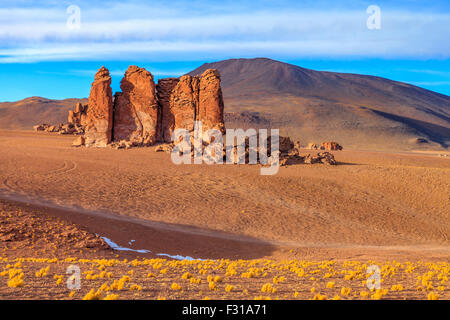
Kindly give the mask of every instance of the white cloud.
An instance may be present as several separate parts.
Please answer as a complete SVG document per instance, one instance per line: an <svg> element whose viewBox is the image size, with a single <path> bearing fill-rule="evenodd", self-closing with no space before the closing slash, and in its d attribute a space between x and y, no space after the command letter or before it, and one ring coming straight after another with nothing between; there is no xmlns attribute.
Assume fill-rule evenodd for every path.
<svg viewBox="0 0 450 320"><path fill-rule="evenodd" d="M450 73L449 71L445 71L429 69L399 69L397 70L403 71L415 73L419 73L437 76L450 77Z"/></svg>
<svg viewBox="0 0 450 320"><path fill-rule="evenodd" d="M450 43L447 38L450 31L450 14L397 11L382 11L382 30L368 30L365 23L368 16L364 10L358 11L293 11L280 10L218 14L214 11L209 13L185 14L183 8L152 6L139 7L135 4L117 3L103 9L89 7L82 9L81 30L72 31L66 27L67 14L64 9L37 9L18 8L0 9L0 63L79 59L83 60L108 58L122 60L132 60L138 58L177 60L193 59L191 57L216 58L234 56L265 55L289 57L334 56L448 58L450 54Z"/></svg>
<svg viewBox="0 0 450 320"><path fill-rule="evenodd" d="M192 70L164 70L156 69L152 68L151 72L153 76L165 76L169 75L174 76L179 76L183 75L187 73ZM78 69L76 70L68 70L68 73L74 75L89 76L93 77L95 75L98 70L93 69L89 70L82 69ZM126 70L124 69L122 70L109 70L110 75L115 76L124 76Z"/></svg>
<svg viewBox="0 0 450 320"><path fill-rule="evenodd" d="M441 86L450 85L450 81L418 81L420 82L412 81L403 81L417 86Z"/></svg>

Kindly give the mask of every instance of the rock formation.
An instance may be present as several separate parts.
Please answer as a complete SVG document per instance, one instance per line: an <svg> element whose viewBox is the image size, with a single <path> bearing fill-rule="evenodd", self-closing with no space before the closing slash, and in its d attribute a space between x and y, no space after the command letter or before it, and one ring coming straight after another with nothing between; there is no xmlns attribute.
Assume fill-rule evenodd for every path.
<svg viewBox="0 0 450 320"><path fill-rule="evenodd" d="M77 137L73 142L72 145L74 147L80 147L84 145L85 143L85 138L82 136Z"/></svg>
<svg viewBox="0 0 450 320"><path fill-rule="evenodd" d="M88 107L86 111L85 126L85 142L86 146L106 147L111 141L113 124L113 103L111 86L111 78L108 69L101 67L96 74L94 82L92 84L88 103Z"/></svg>
<svg viewBox="0 0 450 320"><path fill-rule="evenodd" d="M115 94L114 109L113 137L115 141L125 140L130 142L134 145L151 145L155 143L157 139L158 111L158 104L155 85L152 74L145 69L134 66L130 66L121 82L121 92Z"/></svg>
<svg viewBox="0 0 450 320"><path fill-rule="evenodd" d="M318 148L320 147L316 144L312 142L308 144L307 149L314 150L320 149Z"/></svg>
<svg viewBox="0 0 450 320"><path fill-rule="evenodd" d="M279 148L280 152L288 152L292 149L294 148L294 144L290 138L288 137L279 136Z"/></svg>
<svg viewBox="0 0 450 320"><path fill-rule="evenodd" d="M187 75L180 77L179 81L173 89L170 100L170 113L173 118L173 123L166 130L172 132L177 129L185 129L190 132L194 130L194 125L196 118L196 111L198 107L199 83L199 78Z"/></svg>
<svg viewBox="0 0 450 320"><path fill-rule="evenodd" d="M75 106L75 110L70 110L68 117L68 123L65 124L61 123L57 125L41 124L32 127L36 131L43 131L52 133L67 134L72 134L77 135L84 134L84 128L82 124L85 116L84 111L86 107L79 103Z"/></svg>
<svg viewBox="0 0 450 320"><path fill-rule="evenodd" d="M335 151L341 150L344 148L336 142L323 142L321 145L320 149L322 150Z"/></svg>
<svg viewBox="0 0 450 320"><path fill-rule="evenodd" d="M103 67L97 72L91 91L87 108L78 105L76 110L69 113L69 123L85 125L85 146L105 146L113 142L112 146L119 148L126 148L137 145L151 145L157 142L171 142L174 130L183 128L193 133L195 121L201 121L203 126L203 132L214 128L224 132L224 106L220 82L220 76L217 70L210 69L205 71L201 76L192 76L186 75L179 78L161 79L155 87L152 74L141 67L130 66L126 72L121 84L122 91L115 94L114 104L112 100L111 81L108 70Z"/></svg>
<svg viewBox="0 0 450 320"><path fill-rule="evenodd" d="M311 143L308 144L307 149L315 150L319 150L336 151L343 150L343 147L336 142L324 142L319 146L316 144L311 142Z"/></svg>
<svg viewBox="0 0 450 320"><path fill-rule="evenodd" d="M220 85L220 73L216 70L208 69L200 76L191 76L187 75L183 76L178 79L164 79L159 82L157 88L162 113L160 141L165 142L171 142L172 134L176 129L185 129L189 131L193 131L195 121L201 121L202 125L202 131L205 132L209 129L217 129L223 133L224 131L224 106L222 93Z"/></svg>
<svg viewBox="0 0 450 320"><path fill-rule="evenodd" d="M285 166L299 164L313 164L320 163L328 165L336 165L337 163L332 153L326 152L321 152L316 155L306 154L307 155L302 155L296 152L293 152L287 155L282 155L280 158L280 166Z"/></svg>
<svg viewBox="0 0 450 320"><path fill-rule="evenodd" d="M179 78L167 78L165 79L160 79L156 87L159 106L160 111L159 115L158 128L158 140L164 142L170 142L174 126L174 116L170 109L170 103L172 92L179 82Z"/></svg>
<svg viewBox="0 0 450 320"><path fill-rule="evenodd" d="M279 145L280 147L279 151L271 152L271 148L270 137L267 138L267 146L264 151L270 155L268 158L268 165L270 165L273 160L273 156L278 155L279 159L279 166L285 166L301 164L316 164L337 165L337 161L335 159L333 154L329 152L320 152L316 154L302 154L301 146L299 141L293 143L289 137L279 136ZM242 160L245 164L249 164L250 155L251 149L249 145L249 139L246 138L244 152L239 159L237 146L233 146L231 150L231 159L232 163L237 164ZM156 152L162 152L171 153L175 145L173 142L172 143L162 144L158 145L155 149ZM226 155L226 149L225 146L222 150L222 156L224 164L227 160ZM208 143L204 143L200 152L203 154ZM194 158L194 152L193 145L191 145L191 157ZM253 150L256 152L258 159L259 157L259 147ZM205 155L202 159L205 160Z"/></svg>
<svg viewBox="0 0 450 320"><path fill-rule="evenodd" d="M84 121L85 113L84 113L87 106L83 106L81 103L77 103L77 104L74 111L70 110L69 113L68 118L68 122L69 124L73 124L74 126L78 125L81 126Z"/></svg>
<svg viewBox="0 0 450 320"><path fill-rule="evenodd" d="M224 133L224 106L222 92L220 85L220 75L217 69L207 69L200 77L199 98L197 116L197 120L202 122L203 130L205 131L209 129L217 129L223 133Z"/></svg>

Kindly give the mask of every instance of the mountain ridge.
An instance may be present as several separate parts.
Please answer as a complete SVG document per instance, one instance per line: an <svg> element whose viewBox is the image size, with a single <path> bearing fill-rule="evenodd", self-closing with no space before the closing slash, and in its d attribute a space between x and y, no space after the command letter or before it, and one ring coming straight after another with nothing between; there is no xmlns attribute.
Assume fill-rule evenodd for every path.
<svg viewBox="0 0 450 320"><path fill-rule="evenodd" d="M409 150L414 149L447 148L450 144L450 96L424 89L413 85L375 76L314 70L266 58L242 59L225 60L204 64L187 74L198 75L211 68L218 69L221 74L223 95L225 102L225 118L227 127L279 128L281 133L299 140L305 145L309 142L319 142L327 140L335 140L350 148L385 149L396 149ZM74 99L54 100L41 97L30 97L20 101L0 103L0 129L30 129L34 124L43 122L54 123L66 121L68 111L72 109L77 102L87 103L87 99Z"/></svg>
<svg viewBox="0 0 450 320"><path fill-rule="evenodd" d="M345 144L363 147L364 141L350 136L365 136L364 140L370 144L381 146L386 139L385 133L392 135L392 147L399 145L410 148L418 147L414 140L428 140L430 145L447 148L450 141L450 97L409 84L375 76L312 70L266 58L232 59L204 64L188 74L196 75L208 68L218 69L222 76L222 85L227 111L236 113L252 111L261 117L271 120L272 125L284 128L285 133L294 136L302 141L331 138L341 140ZM232 126L241 125L234 115ZM257 126L257 123L247 123L248 126Z"/></svg>
<svg viewBox="0 0 450 320"><path fill-rule="evenodd" d="M0 129L23 130L31 130L34 125L43 123L56 124L63 122L67 122L68 112L73 109L78 102L85 104L87 104L88 99L84 98L83 99L71 98L59 100L55 100L37 96L33 96L14 102L0 102Z"/></svg>

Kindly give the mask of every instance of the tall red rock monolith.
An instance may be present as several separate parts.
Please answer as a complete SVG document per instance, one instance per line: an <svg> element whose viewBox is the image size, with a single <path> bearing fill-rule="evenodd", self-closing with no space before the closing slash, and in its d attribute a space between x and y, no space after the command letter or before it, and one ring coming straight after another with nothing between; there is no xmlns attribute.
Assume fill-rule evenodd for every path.
<svg viewBox="0 0 450 320"><path fill-rule="evenodd" d="M170 102L170 112L173 116L173 127L165 128L171 135L174 130L179 129L185 129L191 132L194 130L194 123L196 119L196 111L198 107L198 98L199 78L186 75L181 77L172 91Z"/></svg>
<svg viewBox="0 0 450 320"><path fill-rule="evenodd" d="M196 120L201 121L202 125L203 131L210 129L217 129L223 133L224 131L224 105L222 92L220 84L220 74L218 70L214 69L208 69L201 75L199 87L199 100Z"/></svg>
<svg viewBox="0 0 450 320"><path fill-rule="evenodd" d="M113 122L113 105L111 85L111 78L108 69L101 67L96 74L94 82L92 84L85 119L83 119L85 126L85 142L86 146L105 147L111 142Z"/></svg>
<svg viewBox="0 0 450 320"><path fill-rule="evenodd" d="M160 116L158 129L159 135L158 140L162 142L171 142L171 137L174 127L174 116L170 108L170 101L173 90L180 80L177 78L167 78L165 79L160 79L156 87L160 111Z"/></svg>
<svg viewBox="0 0 450 320"><path fill-rule="evenodd" d="M122 92L115 95L114 110L114 129L113 136L115 141L125 140L130 142L135 145L151 145L155 143L157 139L158 113L158 105L154 80L152 74L143 68L135 66L130 66L121 82L121 86Z"/></svg>

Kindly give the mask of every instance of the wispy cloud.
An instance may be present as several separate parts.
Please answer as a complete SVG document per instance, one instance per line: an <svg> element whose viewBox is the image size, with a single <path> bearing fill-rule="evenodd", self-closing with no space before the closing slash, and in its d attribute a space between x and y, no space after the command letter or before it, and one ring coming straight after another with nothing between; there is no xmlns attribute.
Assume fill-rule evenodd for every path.
<svg viewBox="0 0 450 320"><path fill-rule="evenodd" d="M450 81L403 81L418 86L443 86L450 85Z"/></svg>
<svg viewBox="0 0 450 320"><path fill-rule="evenodd" d="M191 70L163 70L152 68L151 71L152 75L157 76L180 76L185 74L189 72ZM88 70L79 69L75 70L68 70L68 73L72 75L76 75L93 77L96 73L98 70L94 69ZM124 68L123 70L113 69L114 70L109 70L110 75L114 76L123 77L126 71Z"/></svg>
<svg viewBox="0 0 450 320"><path fill-rule="evenodd" d="M40 70L36 72L39 74L46 74L62 76L69 76L67 75L75 76L88 77L93 78L98 70L96 69L70 69L66 71L44 71ZM152 68L151 71L152 75L157 77L166 76L174 76L178 77L183 75L187 73L192 70L187 69L185 70L169 70L171 69L164 70ZM119 77L123 77L125 73L126 69L111 69L109 71L110 75Z"/></svg>
<svg viewBox="0 0 450 320"><path fill-rule="evenodd" d="M445 71L429 69L397 69L400 71L404 71L408 72L424 74L438 76L446 77L450 77L450 71Z"/></svg>
<svg viewBox="0 0 450 320"><path fill-rule="evenodd" d="M447 38L450 31L450 12L440 13L382 9L382 30L367 30L366 25L367 15L363 6L358 10L322 10L312 9L300 10L281 7L252 10L244 10L206 6L203 10L190 10L188 2L179 2L172 6L159 2L155 4L114 2L108 6L97 7L82 0L81 5L81 29L72 31L66 27L67 14L65 6L28 7L28 6L0 8L0 63L103 59L128 60L132 59L173 60L191 60L196 57L218 59L231 56L261 56L266 55L288 57L393 57L450 58L450 43Z"/></svg>

